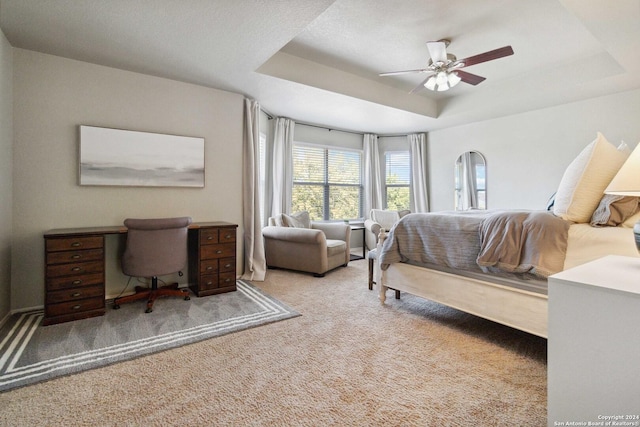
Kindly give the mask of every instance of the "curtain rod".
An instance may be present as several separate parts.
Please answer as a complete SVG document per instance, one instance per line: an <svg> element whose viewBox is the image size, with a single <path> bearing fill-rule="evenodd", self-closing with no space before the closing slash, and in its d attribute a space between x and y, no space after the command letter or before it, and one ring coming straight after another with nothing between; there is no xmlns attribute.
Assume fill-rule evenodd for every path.
<svg viewBox="0 0 640 427"><path fill-rule="evenodd" d="M275 117L270 113L260 106L260 110L266 115L267 115L268 119L271 120Z"/></svg>
<svg viewBox="0 0 640 427"><path fill-rule="evenodd" d="M325 129L329 131L336 131L361 135L368 133L376 135L378 137L407 137L409 134L377 134L370 132L360 132L341 129L330 128L325 126L311 124L309 123L299 122L295 121L296 125L300 125L314 127L322 129ZM425 133L423 132L416 132L419 133Z"/></svg>
<svg viewBox="0 0 640 427"><path fill-rule="evenodd" d="M332 131L336 131L360 135L364 135L365 133L364 132L360 132L347 130L330 128L325 126L318 125L307 123L301 122L297 122L296 120L296 125L300 125L318 128L323 129L325 129L331 132Z"/></svg>
<svg viewBox="0 0 640 427"><path fill-rule="evenodd" d="M309 123L301 122L294 120L296 125L300 125L318 128L327 130L330 132L335 131L354 134L359 135L363 135L371 132L360 132L341 129L330 128L326 126L317 125ZM409 134L383 134L381 135L375 135L378 137L407 137ZM261 111L265 113L270 121L271 120L274 119L274 115L271 114L260 106Z"/></svg>

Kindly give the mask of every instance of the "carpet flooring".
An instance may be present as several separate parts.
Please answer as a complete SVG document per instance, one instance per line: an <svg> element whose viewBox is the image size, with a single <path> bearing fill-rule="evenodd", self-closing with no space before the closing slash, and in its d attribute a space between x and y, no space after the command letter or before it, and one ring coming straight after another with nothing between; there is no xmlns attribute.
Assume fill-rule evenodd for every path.
<svg viewBox="0 0 640 427"><path fill-rule="evenodd" d="M113 310L109 304L105 316L41 327L42 310L14 315L0 330L0 391L125 360L237 331L297 316L297 313L247 282L237 281L237 292L224 293L210 298L192 298L189 302L178 298L162 298L157 301L152 313L144 313L145 302L123 304L119 310Z"/></svg>
<svg viewBox="0 0 640 427"><path fill-rule="evenodd" d="M266 281L253 284L298 312L301 316L183 346L0 393L0 426L437 426L546 426L546 340L403 293L399 301L390 294L384 306L377 300L377 292L367 289L367 261L359 260L316 279L310 275L281 270L268 270Z"/></svg>

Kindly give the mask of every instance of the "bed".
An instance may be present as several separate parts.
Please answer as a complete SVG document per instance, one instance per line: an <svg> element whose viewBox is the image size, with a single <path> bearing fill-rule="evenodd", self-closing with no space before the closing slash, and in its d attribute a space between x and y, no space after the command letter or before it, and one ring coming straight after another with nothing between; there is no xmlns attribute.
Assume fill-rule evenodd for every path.
<svg viewBox="0 0 640 427"><path fill-rule="evenodd" d="M619 226L595 227L587 223L574 223L557 218L557 226L566 228L566 239L554 238L555 243L546 258L553 258L548 262L537 258L531 263L531 256L522 255L519 266L508 262L505 270L496 267L500 262L492 266L480 266L477 262L481 257L480 238L473 238L488 218L504 217L505 211L479 211L475 212L450 212L423 214L412 214L404 218L388 233L382 232L379 237L374 275L378 286L380 302L385 303L387 290L403 291L542 337L547 338L547 276L610 254L629 256L638 256L630 226L635 219ZM458 241L454 255L444 250L431 255L428 249L417 249L411 245L423 244L429 236L415 231L421 226L438 236L432 247L441 247L452 244L445 234L463 236ZM555 218L552 213L531 211L545 219ZM403 246L402 241L413 233L414 241ZM540 238L539 230L528 231ZM533 253L538 249L522 249ZM506 249L511 252L512 247L508 244ZM485 264L492 264L484 258ZM414 251L408 256L406 251ZM520 214L526 211L515 211Z"/></svg>
<svg viewBox="0 0 640 427"><path fill-rule="evenodd" d="M380 301L384 304L387 290L404 291L542 337L547 337L547 278L553 274L607 255L638 256L633 234L633 226L640 218L638 198L603 194L629 156L631 150L623 143L616 147L598 132L595 139L583 149L565 170L552 203L543 211L490 211L442 212L406 215L389 232L380 234L375 252L374 281L378 285Z"/></svg>

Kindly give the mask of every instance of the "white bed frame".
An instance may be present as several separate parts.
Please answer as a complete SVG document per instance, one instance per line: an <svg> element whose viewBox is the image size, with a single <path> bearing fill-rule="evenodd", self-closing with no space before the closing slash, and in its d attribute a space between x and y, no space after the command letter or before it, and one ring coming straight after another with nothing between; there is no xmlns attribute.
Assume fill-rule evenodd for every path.
<svg viewBox="0 0 640 427"><path fill-rule="evenodd" d="M376 259L375 264L375 281L378 285L380 302L384 304L387 290L391 288L397 291L404 291L414 295L440 303L465 312L515 328L547 339L548 313L548 299L546 295L477 279L403 263L392 264L385 270L381 270ZM386 235L381 232L378 241L377 253L381 253L381 247Z"/></svg>

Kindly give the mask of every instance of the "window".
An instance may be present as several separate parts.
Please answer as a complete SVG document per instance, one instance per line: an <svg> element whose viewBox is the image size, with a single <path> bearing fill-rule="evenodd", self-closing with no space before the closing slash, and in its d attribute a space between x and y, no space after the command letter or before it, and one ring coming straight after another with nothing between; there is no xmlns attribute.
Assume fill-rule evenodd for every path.
<svg viewBox="0 0 640 427"><path fill-rule="evenodd" d="M399 210L410 209L410 155L408 151L400 152L385 152L385 181L386 209L395 210Z"/></svg>
<svg viewBox="0 0 640 427"><path fill-rule="evenodd" d="M362 218L362 212L362 153L354 150L327 148L297 143L293 144L293 167L292 212L308 211L312 220L340 220Z"/></svg>

